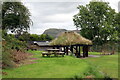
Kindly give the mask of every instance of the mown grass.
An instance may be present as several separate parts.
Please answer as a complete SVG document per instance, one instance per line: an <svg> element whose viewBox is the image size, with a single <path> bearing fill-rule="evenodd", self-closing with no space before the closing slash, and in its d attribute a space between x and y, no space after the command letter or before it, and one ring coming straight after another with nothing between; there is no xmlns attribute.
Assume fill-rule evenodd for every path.
<svg viewBox="0 0 120 80"><path fill-rule="evenodd" d="M38 63L29 64L20 66L20 67L12 69L2 70L5 72L7 72L7 75L4 75L3 78L76 78L74 77L85 78L87 76L92 75L96 78L102 78L104 74L105 73L111 77L113 78L117 78L118 76L118 63L117 61L118 55L102 56L103 57L89 58L81 59L73 57L74 56L57 57L42 57L41 55L41 51L28 51L33 54L34 54L33 58L39 58L36 60L34 60ZM91 54L99 54L94 52Z"/></svg>
<svg viewBox="0 0 120 80"><path fill-rule="evenodd" d="M22 78L20 77L29 78L59 78L59 77L63 78L67 78L74 77L75 74L76 76L76 74L84 72L84 69L85 71L88 67L87 63L86 63L81 60L70 56L60 57L50 57L52 58L47 57L43 58L45 57L41 57L41 52L37 51L31 51L29 52L33 53L35 58L38 58L38 60L36 60L37 63L25 65L18 68L6 70L3 70L9 74L5 76L2 77L10 78L8 77L13 78Z"/></svg>
<svg viewBox="0 0 120 80"><path fill-rule="evenodd" d="M118 55L117 54L115 55L107 55L95 58L87 58L86 61L92 65L97 67L96 68L104 74L111 77L112 78L118 78Z"/></svg>
<svg viewBox="0 0 120 80"><path fill-rule="evenodd" d="M99 52L89 52L89 55L101 55L103 53Z"/></svg>

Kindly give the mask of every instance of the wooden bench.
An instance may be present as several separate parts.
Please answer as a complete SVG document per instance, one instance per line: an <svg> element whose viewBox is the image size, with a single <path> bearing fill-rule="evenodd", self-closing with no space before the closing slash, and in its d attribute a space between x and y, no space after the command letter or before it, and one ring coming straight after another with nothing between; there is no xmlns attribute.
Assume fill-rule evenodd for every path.
<svg viewBox="0 0 120 80"><path fill-rule="evenodd" d="M42 52L42 56L44 57L45 55L50 57L51 53L46 52Z"/></svg>
<svg viewBox="0 0 120 80"><path fill-rule="evenodd" d="M64 52L57 52L56 55L62 55L63 58L64 56Z"/></svg>

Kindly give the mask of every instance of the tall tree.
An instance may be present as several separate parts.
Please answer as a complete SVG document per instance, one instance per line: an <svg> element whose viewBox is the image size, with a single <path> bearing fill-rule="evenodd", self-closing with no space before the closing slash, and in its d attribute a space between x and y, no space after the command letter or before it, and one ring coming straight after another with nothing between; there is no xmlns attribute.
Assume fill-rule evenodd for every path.
<svg viewBox="0 0 120 80"><path fill-rule="evenodd" d="M74 20L73 18L74 23L78 29L79 27L80 29L80 34L87 38L91 40L96 44L101 45L105 43L109 40L113 39L113 35L114 36L116 35L114 23L114 18L116 13L114 9L112 9L109 5L109 3L103 2L91 2L85 6L79 5L77 8L79 9L79 13L75 15L74 16ZM115 31L115 35L114 33Z"/></svg>
<svg viewBox="0 0 120 80"><path fill-rule="evenodd" d="M2 7L2 29L5 30L11 30L11 32L18 33L19 34L23 31L27 31L25 30L29 29L29 27L32 23L31 19L30 18L30 13L28 9L21 3L23 2L3 2Z"/></svg>
<svg viewBox="0 0 120 80"><path fill-rule="evenodd" d="M115 21L116 31L118 31L118 37L119 39L118 40L120 41L120 12L118 13L117 13L115 17Z"/></svg>
<svg viewBox="0 0 120 80"><path fill-rule="evenodd" d="M30 33L26 32L23 32L19 37L18 39L21 41L30 41Z"/></svg>

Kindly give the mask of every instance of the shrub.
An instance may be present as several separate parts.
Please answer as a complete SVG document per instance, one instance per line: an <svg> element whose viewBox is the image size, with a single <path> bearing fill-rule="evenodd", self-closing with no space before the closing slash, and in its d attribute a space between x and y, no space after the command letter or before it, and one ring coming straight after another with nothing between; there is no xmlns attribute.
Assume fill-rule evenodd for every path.
<svg viewBox="0 0 120 80"><path fill-rule="evenodd" d="M4 45L1 47L3 47L2 50L2 67L3 69L8 68L10 68L15 67L14 63L11 57L13 56L10 54L10 52L9 47Z"/></svg>
<svg viewBox="0 0 120 80"><path fill-rule="evenodd" d="M2 45L2 68L10 68L15 67L16 62L15 64L14 59L13 55L14 57L13 51L15 50L20 51L18 50L23 51L24 51L25 46L26 48L26 43L21 41L20 41L12 35L8 34L4 31L3 30L2 37L3 38ZM17 53L16 54L17 56Z"/></svg>

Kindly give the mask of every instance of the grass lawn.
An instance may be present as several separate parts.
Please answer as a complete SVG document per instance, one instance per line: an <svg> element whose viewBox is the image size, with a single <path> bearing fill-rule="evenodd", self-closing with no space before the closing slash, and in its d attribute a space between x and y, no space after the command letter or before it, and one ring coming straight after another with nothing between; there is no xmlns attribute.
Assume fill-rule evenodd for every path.
<svg viewBox="0 0 120 80"><path fill-rule="evenodd" d="M100 55L102 53L100 52L89 52L89 55Z"/></svg>
<svg viewBox="0 0 120 80"><path fill-rule="evenodd" d="M100 71L105 74L106 74L111 77L113 78L117 78L118 76L118 55L107 55L103 56L95 58L87 58L86 61L90 63L90 64L94 66Z"/></svg>
<svg viewBox="0 0 120 80"><path fill-rule="evenodd" d="M73 78L77 76L78 77L83 78L90 75L95 75L95 77L103 77L103 75L104 73L108 75L113 78L117 78L118 76L118 55L109 55L93 58L92 57L90 58L81 59L73 57L74 56L57 57L41 57L41 51L29 51L29 52L34 54L33 58L38 58L38 59L34 61L37 63L23 65L17 68L4 70L2 71L7 72L7 75L4 75L3 78ZM94 52L93 52L89 54L94 54ZM95 52L95 54L99 54L97 53Z"/></svg>

